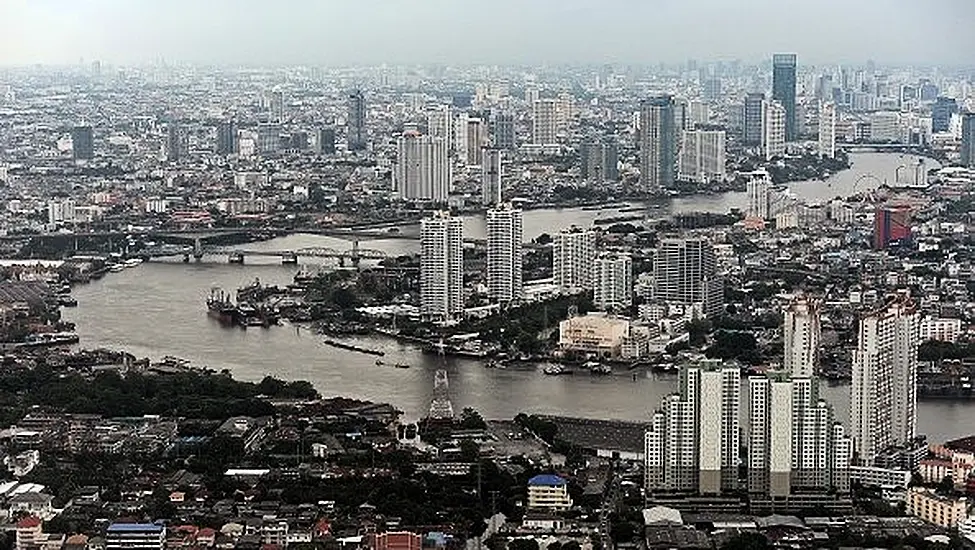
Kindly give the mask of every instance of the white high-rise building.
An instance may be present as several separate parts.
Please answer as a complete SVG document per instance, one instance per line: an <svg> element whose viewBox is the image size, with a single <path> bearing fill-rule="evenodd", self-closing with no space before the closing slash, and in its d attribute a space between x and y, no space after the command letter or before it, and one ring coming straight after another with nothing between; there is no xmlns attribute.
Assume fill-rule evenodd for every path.
<svg viewBox="0 0 975 550"><path fill-rule="evenodd" d="M782 104L776 101L767 101L763 104L762 115L762 151L767 161L774 157L783 155L786 150L786 111Z"/></svg>
<svg viewBox="0 0 975 550"><path fill-rule="evenodd" d="M794 492L849 492L849 472L852 444L843 427L835 421L829 404L818 397L818 379L807 377L790 377L787 372L773 372L749 378L749 438L747 464L749 493L765 495L775 498L786 497Z"/></svg>
<svg viewBox="0 0 975 550"><path fill-rule="evenodd" d="M641 102L639 123L640 163L640 180L642 189L653 194L672 187L676 176L677 145L679 124L676 117L676 104L672 96L665 95L647 99Z"/></svg>
<svg viewBox="0 0 975 550"><path fill-rule="evenodd" d="M422 135L416 132L407 132L398 139L398 154L395 175L395 186L400 197L409 200L430 200L440 202L445 202L450 191L450 167L446 141L442 138Z"/></svg>
<svg viewBox="0 0 975 550"><path fill-rule="evenodd" d="M836 138L836 110L835 106L831 101L820 104L819 127L818 135L819 141L819 155L831 158L835 158Z"/></svg>
<svg viewBox="0 0 975 550"><path fill-rule="evenodd" d="M725 134L724 130L684 130L679 161L679 178L684 181L690 181L704 183L724 180L726 176Z"/></svg>
<svg viewBox="0 0 975 550"><path fill-rule="evenodd" d="M710 109L708 103L700 100L692 100L687 103L686 112L687 119L686 124L686 128L694 128L698 126L710 124Z"/></svg>
<svg viewBox="0 0 975 550"><path fill-rule="evenodd" d="M785 308L783 329L784 351L783 369L794 377L811 377L816 375L819 359L819 351L821 343L820 314L820 307L818 302L808 297L801 297Z"/></svg>
<svg viewBox="0 0 975 550"><path fill-rule="evenodd" d="M482 151L481 158L482 205L491 206L498 205L502 200L502 150L497 148L486 148Z"/></svg>
<svg viewBox="0 0 975 550"><path fill-rule="evenodd" d="M464 164L468 164L468 121L469 117L467 112L456 112L452 118L451 131L452 139L450 143L454 154L459 161Z"/></svg>
<svg viewBox="0 0 975 550"><path fill-rule="evenodd" d="M594 231L574 227L556 234L553 239L553 276L555 285L562 291L571 291L589 289L593 289L592 271L594 263L596 242L596 236Z"/></svg>
<svg viewBox="0 0 975 550"><path fill-rule="evenodd" d="M443 322L454 321L464 313L463 265L463 220L444 212L439 212L428 218L421 220L420 284L421 312L425 318Z"/></svg>
<svg viewBox="0 0 975 550"><path fill-rule="evenodd" d="M489 136L486 122L479 118L468 118L467 123L467 145L468 151L466 157L468 165L476 166L482 164L482 153L485 147L489 146Z"/></svg>
<svg viewBox="0 0 975 550"><path fill-rule="evenodd" d="M708 316L719 313L723 307L723 277L717 273L717 262L713 247L708 239L697 237L692 238L665 238L660 240L654 259L654 297L661 301L684 305L695 309L699 315Z"/></svg>
<svg viewBox="0 0 975 550"><path fill-rule="evenodd" d="M680 492L713 495L732 490L737 486L740 439L739 416L741 397L740 370L736 367L725 366L719 361L697 365L689 365L681 368L679 393L664 398L660 408L653 414L645 436L645 486L647 494Z"/></svg>
<svg viewBox="0 0 975 550"><path fill-rule="evenodd" d="M633 285L632 270L632 260L629 255L607 252L596 258L593 270L594 304L599 310L620 310L632 306Z"/></svg>
<svg viewBox="0 0 975 550"><path fill-rule="evenodd" d="M442 138L449 142L452 136L451 128L453 116L449 106L445 105L441 105L428 112L427 117L427 131L430 136Z"/></svg>
<svg viewBox="0 0 975 550"><path fill-rule="evenodd" d="M756 218L767 219L770 217L770 201L771 179L768 173L763 170L751 173L747 185L748 205L747 216Z"/></svg>
<svg viewBox="0 0 975 550"><path fill-rule="evenodd" d="M919 343L919 315L910 297L902 296L888 302L877 310L864 315L859 321L858 346L854 353L851 390L851 432L860 464L871 465L879 454L892 447L910 444L916 435L917 354Z"/></svg>
<svg viewBox="0 0 975 550"><path fill-rule="evenodd" d="M502 304L518 303L522 299L523 287L522 283L523 233L522 211L514 208L509 204L503 204L487 211L487 280L488 294L491 299Z"/></svg>
<svg viewBox="0 0 975 550"><path fill-rule="evenodd" d="M532 105L532 143L536 145L554 145L558 143L557 136L559 121L559 102L554 99L536 99Z"/></svg>

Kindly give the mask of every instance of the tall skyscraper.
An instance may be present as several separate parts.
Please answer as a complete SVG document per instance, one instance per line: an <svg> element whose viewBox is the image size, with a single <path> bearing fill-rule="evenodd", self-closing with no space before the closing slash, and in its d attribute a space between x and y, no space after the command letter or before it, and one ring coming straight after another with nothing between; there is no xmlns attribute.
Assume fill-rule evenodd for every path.
<svg viewBox="0 0 975 550"><path fill-rule="evenodd" d="M94 143L93 130L91 126L78 126L73 128L71 133L72 145L72 156L74 160L91 160L94 156Z"/></svg>
<svg viewBox="0 0 975 550"><path fill-rule="evenodd" d="M819 155L831 158L835 158L836 126L836 111L835 106L832 102L820 103L818 136L819 140Z"/></svg>
<svg viewBox="0 0 975 550"><path fill-rule="evenodd" d="M442 322L446 322L458 319L464 310L463 265L463 220L440 211L429 218L421 220L420 284L421 312L424 318Z"/></svg>
<svg viewBox="0 0 975 550"><path fill-rule="evenodd" d="M591 230L574 227L557 233L553 239L553 273L554 283L562 290L592 289L592 283L592 271L594 263L596 234Z"/></svg>
<svg viewBox="0 0 975 550"><path fill-rule="evenodd" d="M281 125L272 123L259 123L257 129L257 144L258 152L263 155L273 154L280 150L281 146Z"/></svg>
<svg viewBox="0 0 975 550"><path fill-rule="evenodd" d="M495 148L485 148L481 155L482 159L481 168L482 200L482 204L488 206L498 205L502 200L502 150Z"/></svg>
<svg viewBox="0 0 975 550"><path fill-rule="evenodd" d="M815 377L818 367L821 341L820 306L818 302L806 295L797 299L787 306L784 312L783 334L784 348L783 370L795 377Z"/></svg>
<svg viewBox="0 0 975 550"><path fill-rule="evenodd" d="M690 181L703 183L721 181L726 178L725 132L721 130L714 130L696 129L698 130L684 130L679 159L679 176L682 181Z"/></svg>
<svg viewBox="0 0 975 550"><path fill-rule="evenodd" d="M648 495L678 493L695 493L705 495L714 495L733 490L737 487L740 440L739 421L741 383L739 368L711 361L698 365L687 365L681 368L678 393L664 398L660 408L653 414L645 436L645 487Z"/></svg>
<svg viewBox="0 0 975 550"><path fill-rule="evenodd" d="M932 132L948 132L952 115L958 112L958 106L955 99L941 96L937 98L931 109L932 119Z"/></svg>
<svg viewBox="0 0 975 550"><path fill-rule="evenodd" d="M536 145L554 145L558 143L557 136L559 117L558 109L559 107L558 102L554 99L538 99L533 102L532 117L532 143Z"/></svg>
<svg viewBox="0 0 975 550"><path fill-rule="evenodd" d="M673 97L664 95L641 101L640 132L640 175L642 188L648 192L657 192L672 187L676 176L676 147L677 135L675 115L675 103Z"/></svg>
<svg viewBox="0 0 975 550"><path fill-rule="evenodd" d="M717 272L717 261L712 245L708 239L701 237L692 238L664 238L660 240L654 259L654 297L660 300L696 308L701 314L709 316L720 312L723 307L723 278Z"/></svg>
<svg viewBox="0 0 975 550"><path fill-rule="evenodd" d="M324 155L328 155L335 154L336 150L335 128L329 127L320 129L318 139L318 144L319 152Z"/></svg>
<svg viewBox="0 0 975 550"><path fill-rule="evenodd" d="M780 103L785 111L785 139L790 142L796 140L798 131L796 115L796 78L797 58L796 54L773 54L773 71L772 98Z"/></svg>
<svg viewBox="0 0 975 550"><path fill-rule="evenodd" d="M761 144L763 131L763 106L765 102L765 95L761 93L748 93L745 98L743 110L743 124L742 128L743 144L751 146L757 146Z"/></svg>
<svg viewBox="0 0 975 550"><path fill-rule="evenodd" d="M468 118L467 125L467 138L466 142L468 151L466 157L468 165L480 165L482 161L482 150L489 145L489 138L486 124L481 118L477 117Z"/></svg>
<svg viewBox="0 0 975 550"><path fill-rule="evenodd" d="M971 168L975 168L975 113L967 112L962 116L962 135L961 154L960 161L961 165Z"/></svg>
<svg viewBox="0 0 975 550"><path fill-rule="evenodd" d="M460 111L454 113L450 127L452 136L450 144L455 156L461 163L468 164L468 122L469 116L466 111Z"/></svg>
<svg viewBox="0 0 975 550"><path fill-rule="evenodd" d="M916 434L917 356L919 341L919 317L915 304L909 297L902 296L890 300L878 309L863 315L859 322L857 347L854 353L852 373L850 415L851 433L860 463L871 465L878 456L891 447L910 443Z"/></svg>
<svg viewBox="0 0 975 550"><path fill-rule="evenodd" d="M772 101L763 103L762 118L762 150L766 160L770 160L785 153L786 133L786 120L787 114L783 106L777 101Z"/></svg>
<svg viewBox="0 0 975 550"><path fill-rule="evenodd" d="M817 378L791 376L785 372L769 371L766 376L749 377L749 437L747 463L749 493L779 499L787 497L794 493L847 493L849 489L849 470L851 458L851 442L844 428L835 421L831 407L819 397Z"/></svg>
<svg viewBox="0 0 975 550"><path fill-rule="evenodd" d="M722 96L722 82L720 78L716 77L711 77L706 79L705 79L703 87L703 98L709 102L717 102L721 100Z"/></svg>
<svg viewBox="0 0 975 550"><path fill-rule="evenodd" d="M510 150L516 148L515 118L512 113L501 111L496 111L492 114L491 123L491 131L492 143L495 148L506 150Z"/></svg>
<svg viewBox="0 0 975 550"><path fill-rule="evenodd" d="M604 311L609 310L621 310L630 307L633 301L632 297L633 293L632 260L630 255L607 252L596 258L593 270L593 286L594 290L593 301L596 308Z"/></svg>
<svg viewBox="0 0 975 550"><path fill-rule="evenodd" d="M280 124L285 122L285 107L284 94L282 90L276 88L265 93L264 103L268 114L268 121L274 123Z"/></svg>
<svg viewBox="0 0 975 550"><path fill-rule="evenodd" d="M228 120L220 123L217 128L217 139L216 154L226 156L238 153L237 126L235 120Z"/></svg>
<svg viewBox="0 0 975 550"><path fill-rule="evenodd" d="M912 235L911 224L911 211L909 207L880 207L875 210L874 219L874 225L873 246L875 250L884 250L893 243L906 243L910 241Z"/></svg>
<svg viewBox="0 0 975 550"><path fill-rule="evenodd" d="M503 304L512 304L520 302L523 290L522 259L523 233L522 212L508 204L503 204L487 211L487 286L490 299Z"/></svg>
<svg viewBox="0 0 975 550"><path fill-rule="evenodd" d="M430 200L438 202L445 202L450 191L450 166L446 143L443 138L422 135L417 132L407 132L398 138L398 154L394 181L399 197L410 200Z"/></svg>
<svg viewBox="0 0 975 550"><path fill-rule="evenodd" d="M595 183L602 183L608 181L618 181L619 177L618 164L618 151L616 141L612 138L605 138L601 140L594 139L586 140L580 144L580 176L582 180Z"/></svg>
<svg viewBox="0 0 975 550"><path fill-rule="evenodd" d="M443 138L449 142L451 138L452 134L451 130L453 114L452 114L449 106L445 105L440 105L427 112L427 132L430 136Z"/></svg>
<svg viewBox="0 0 975 550"><path fill-rule="evenodd" d="M771 180L767 171L752 173L747 183L748 207L747 216L762 219L768 219L770 216L770 200Z"/></svg>
<svg viewBox="0 0 975 550"><path fill-rule="evenodd" d="M167 124L166 157L169 162L176 162L182 159L186 153L186 145L185 136L177 122L171 122Z"/></svg>
<svg viewBox="0 0 975 550"><path fill-rule="evenodd" d="M361 90L356 90L350 94L348 101L347 130L347 147L349 151L358 151L365 150L367 143L366 120L366 108L364 95Z"/></svg>

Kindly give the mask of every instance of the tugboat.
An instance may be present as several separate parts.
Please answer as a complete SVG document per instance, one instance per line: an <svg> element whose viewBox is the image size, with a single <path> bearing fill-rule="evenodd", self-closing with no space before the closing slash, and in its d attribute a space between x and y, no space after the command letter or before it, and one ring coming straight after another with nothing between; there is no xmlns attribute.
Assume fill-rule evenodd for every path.
<svg viewBox="0 0 975 550"><path fill-rule="evenodd" d="M410 368L410 365L405 363L396 363L394 366L397 368L403 369L407 369Z"/></svg>
<svg viewBox="0 0 975 550"><path fill-rule="evenodd" d="M206 302L209 316L216 319L222 324L229 325L235 323L236 308L227 295L221 288L213 287Z"/></svg>
<svg viewBox="0 0 975 550"><path fill-rule="evenodd" d="M571 374L571 371L567 370L561 365L549 365L543 369L543 373L547 375L557 376L560 375Z"/></svg>

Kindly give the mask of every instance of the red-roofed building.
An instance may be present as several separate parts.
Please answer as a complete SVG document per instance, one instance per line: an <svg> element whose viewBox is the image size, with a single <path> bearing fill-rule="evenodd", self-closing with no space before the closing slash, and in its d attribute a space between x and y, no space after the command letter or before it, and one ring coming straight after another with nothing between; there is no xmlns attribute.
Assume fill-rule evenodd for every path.
<svg viewBox="0 0 975 550"><path fill-rule="evenodd" d="M376 533L369 534L367 540L370 550L421 550L422 541L421 535L410 532L389 532L376 534Z"/></svg>
<svg viewBox="0 0 975 550"><path fill-rule="evenodd" d="M16 525L16 535L15 550L26 550L35 548L44 538L42 530L42 521L38 518L34 516L26 516L18 521Z"/></svg>
<svg viewBox="0 0 975 550"><path fill-rule="evenodd" d="M317 521L313 527L312 532L313 538L318 539L325 538L331 534L330 527L330 523L327 518L322 518Z"/></svg>
<svg viewBox="0 0 975 550"><path fill-rule="evenodd" d="M214 546L216 539L216 531L209 527L200 529L196 536L196 545L202 547L210 547Z"/></svg>

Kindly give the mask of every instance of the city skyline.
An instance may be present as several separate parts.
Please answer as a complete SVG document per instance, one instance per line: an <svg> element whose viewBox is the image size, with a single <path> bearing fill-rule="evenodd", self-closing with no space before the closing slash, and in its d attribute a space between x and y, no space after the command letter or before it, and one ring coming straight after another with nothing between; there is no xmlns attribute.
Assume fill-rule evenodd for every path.
<svg viewBox="0 0 975 550"><path fill-rule="evenodd" d="M810 4L796 4L783 11L775 0L751 0L743 5L706 0L658 5L617 0L597 4L548 0L520 3L504 0L491 6L499 16L481 22L465 5L437 0L411 4L408 11L389 1L373 2L366 6L341 2L292 2L287 11L253 2L190 4L182 0L164 3L95 0L82 5L62 0L10 1L0 7L0 65L77 63L81 58L119 64L142 64L160 60L206 64L284 65L307 64L327 65L443 63L474 64L650 63L721 58L763 63L772 51L798 52L800 65L862 62L872 59L882 63L967 65L974 41L965 26L975 19L975 6L960 0L940 0L922 5L901 0L875 0L853 4L832 0ZM446 44L463 44L465 48L443 48ZM492 33L480 32L490 25Z"/></svg>

